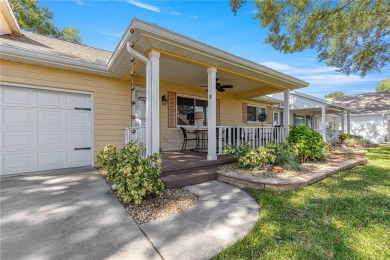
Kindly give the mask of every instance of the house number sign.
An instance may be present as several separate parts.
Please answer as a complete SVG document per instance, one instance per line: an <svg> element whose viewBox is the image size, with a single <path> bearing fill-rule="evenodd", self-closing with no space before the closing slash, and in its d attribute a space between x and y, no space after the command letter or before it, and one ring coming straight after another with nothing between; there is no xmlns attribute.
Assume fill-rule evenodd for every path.
<svg viewBox="0 0 390 260"><path fill-rule="evenodd" d="M146 97L138 97L138 100L144 102L145 104L146 100Z"/></svg>

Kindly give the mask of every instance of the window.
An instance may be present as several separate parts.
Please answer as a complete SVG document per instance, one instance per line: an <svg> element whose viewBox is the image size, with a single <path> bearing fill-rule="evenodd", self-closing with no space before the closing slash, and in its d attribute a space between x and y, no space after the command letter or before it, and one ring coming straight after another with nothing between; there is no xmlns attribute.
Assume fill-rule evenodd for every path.
<svg viewBox="0 0 390 260"><path fill-rule="evenodd" d="M260 114L267 114L266 112L266 108L264 107L254 106L248 105L247 108L247 121L250 122L256 122L260 121L258 119Z"/></svg>
<svg viewBox="0 0 390 260"><path fill-rule="evenodd" d="M204 127L205 126L207 121L207 112L208 102L207 100L197 99L195 98L178 96L177 99L177 125L183 126L188 125L196 125L196 120L195 115L199 115L200 114L195 112L200 112L201 115L202 113L204 118L203 123Z"/></svg>
<svg viewBox="0 0 390 260"><path fill-rule="evenodd" d="M304 116L296 115L294 117L294 125L305 124Z"/></svg>
<svg viewBox="0 0 390 260"><path fill-rule="evenodd" d="M273 125L276 126L280 126L281 124L281 115L280 117L281 113L279 112L273 112Z"/></svg>

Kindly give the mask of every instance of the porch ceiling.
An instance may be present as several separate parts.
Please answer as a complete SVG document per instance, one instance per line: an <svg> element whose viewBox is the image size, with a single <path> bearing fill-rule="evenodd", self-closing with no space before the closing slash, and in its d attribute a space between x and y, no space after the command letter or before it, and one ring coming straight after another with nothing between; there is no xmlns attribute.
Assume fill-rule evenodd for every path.
<svg viewBox="0 0 390 260"><path fill-rule="evenodd" d="M169 81L182 84L202 88L199 86L207 86L208 81L206 68L188 63L176 60L170 59L167 57L161 56L160 61L160 79L162 80ZM230 89L226 89L226 92L229 93L236 94L267 87L265 84L253 80L249 80L242 77L236 76L223 71L217 71L217 76L218 80L221 84L228 85L232 85L235 87ZM145 76L146 73L144 64L139 64L136 69L136 74L138 75ZM276 89L277 92L282 90Z"/></svg>

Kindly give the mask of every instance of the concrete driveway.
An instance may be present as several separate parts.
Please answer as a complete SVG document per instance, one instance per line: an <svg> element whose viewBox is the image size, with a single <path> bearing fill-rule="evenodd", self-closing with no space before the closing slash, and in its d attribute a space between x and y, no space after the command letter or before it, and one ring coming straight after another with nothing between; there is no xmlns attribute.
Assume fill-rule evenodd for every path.
<svg viewBox="0 0 390 260"><path fill-rule="evenodd" d="M23 176L6 177L0 178L1 186L1 259L132 259L161 259L156 251L146 238L101 177L93 168L84 169L66 170L31 174Z"/></svg>

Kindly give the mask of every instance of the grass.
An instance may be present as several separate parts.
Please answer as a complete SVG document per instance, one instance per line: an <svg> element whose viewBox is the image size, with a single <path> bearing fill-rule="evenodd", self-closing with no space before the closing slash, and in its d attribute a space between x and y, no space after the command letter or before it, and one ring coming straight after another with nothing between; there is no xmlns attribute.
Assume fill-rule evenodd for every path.
<svg viewBox="0 0 390 260"><path fill-rule="evenodd" d="M390 259L390 146L379 146L381 147L368 149L369 164L360 166L348 171L343 171L313 185L293 191L280 192L259 190L248 190L260 205L260 217L252 231L243 239L221 252L215 259L352 259Z"/></svg>

